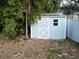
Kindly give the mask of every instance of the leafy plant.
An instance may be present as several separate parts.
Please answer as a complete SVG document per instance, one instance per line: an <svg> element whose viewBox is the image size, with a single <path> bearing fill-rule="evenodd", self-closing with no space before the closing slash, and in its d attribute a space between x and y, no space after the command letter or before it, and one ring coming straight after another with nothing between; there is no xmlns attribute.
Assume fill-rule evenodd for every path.
<svg viewBox="0 0 79 59"><path fill-rule="evenodd" d="M29 29L24 26L28 24L29 25L37 21L36 17L37 19L39 17L44 13L50 13L55 12L59 9L59 5L60 1L58 0L3 0L5 1L1 0L0 1L0 30L2 31L0 31L2 34L3 32L5 36L12 38L17 36L25 32L25 27L27 31L27 29ZM30 14L26 17L25 13L28 11L25 12L24 10L24 6L22 6L27 4L26 3L28 3L24 1L30 1L29 3L30 7ZM25 21L27 20L27 22L25 25ZM23 3L24 2L25 2L25 4ZM25 8L26 7L27 7L26 5Z"/></svg>
<svg viewBox="0 0 79 59"><path fill-rule="evenodd" d="M22 0L6 0L2 1L2 0L0 2L0 8L1 6L0 11L0 29L1 31L0 32L3 32L4 35L10 38L16 38L17 35L20 35L20 33L24 33L25 29L24 31L25 27L23 27L24 21L25 16L24 15L23 5ZM4 3L5 1L5 5Z"/></svg>
<svg viewBox="0 0 79 59"><path fill-rule="evenodd" d="M15 38L17 35L16 28L16 24L14 20L12 19L6 19L5 22L3 30L3 34L9 38Z"/></svg>

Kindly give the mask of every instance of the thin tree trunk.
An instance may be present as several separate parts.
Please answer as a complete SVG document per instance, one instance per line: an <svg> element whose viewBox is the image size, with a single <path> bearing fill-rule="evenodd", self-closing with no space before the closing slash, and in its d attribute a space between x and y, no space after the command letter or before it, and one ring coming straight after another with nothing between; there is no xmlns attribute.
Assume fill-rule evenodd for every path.
<svg viewBox="0 0 79 59"><path fill-rule="evenodd" d="M30 37L28 35L28 23L27 19L29 18L27 18L30 12L30 7L29 0L23 0L24 4L24 8L26 13L26 38Z"/></svg>
<svg viewBox="0 0 79 59"><path fill-rule="evenodd" d="M28 26L27 15L26 16L26 38L28 38Z"/></svg>

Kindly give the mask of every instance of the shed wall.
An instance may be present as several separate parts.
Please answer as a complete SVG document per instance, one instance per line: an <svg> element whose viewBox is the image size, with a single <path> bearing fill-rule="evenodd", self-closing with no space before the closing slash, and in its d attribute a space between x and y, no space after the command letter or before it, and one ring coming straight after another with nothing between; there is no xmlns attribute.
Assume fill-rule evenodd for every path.
<svg viewBox="0 0 79 59"><path fill-rule="evenodd" d="M66 37L66 18L52 18L52 20L50 22L50 38L53 39L65 39ZM58 19L58 26L55 26L53 25L54 21L53 23L54 19Z"/></svg>
<svg viewBox="0 0 79 59"><path fill-rule="evenodd" d="M40 21L39 19L38 22L32 25L31 28L31 38L45 39L54 39L58 40L61 39L65 39L66 37L66 18L64 17L55 17L43 16ZM54 24L53 20L54 22L54 19L58 19L58 26L54 26L53 24Z"/></svg>

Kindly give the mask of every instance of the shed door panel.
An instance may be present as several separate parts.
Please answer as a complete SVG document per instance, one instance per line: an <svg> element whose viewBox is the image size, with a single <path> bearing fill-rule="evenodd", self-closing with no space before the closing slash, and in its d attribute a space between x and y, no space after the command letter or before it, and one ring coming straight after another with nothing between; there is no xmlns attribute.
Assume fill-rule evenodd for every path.
<svg viewBox="0 0 79 59"><path fill-rule="evenodd" d="M38 38L41 39L49 39L49 18L43 17L40 21L39 19L38 26Z"/></svg>
<svg viewBox="0 0 79 59"><path fill-rule="evenodd" d="M43 28L39 28L38 31L38 38L41 39L49 39L49 29Z"/></svg>

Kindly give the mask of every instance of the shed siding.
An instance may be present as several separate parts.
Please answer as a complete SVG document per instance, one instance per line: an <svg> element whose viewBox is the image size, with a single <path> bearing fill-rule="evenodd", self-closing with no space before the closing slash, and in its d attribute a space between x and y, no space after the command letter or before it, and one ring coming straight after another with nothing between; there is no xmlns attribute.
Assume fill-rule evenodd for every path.
<svg viewBox="0 0 79 59"><path fill-rule="evenodd" d="M36 23L32 25L31 26L31 38L37 38L38 36L38 24Z"/></svg>
<svg viewBox="0 0 79 59"><path fill-rule="evenodd" d="M61 39L65 39L66 37L66 18L64 17L57 17L53 16L55 17L50 16L52 17L48 16L42 16L40 21L39 19L38 22L32 25L31 28L31 38L45 39L54 39L58 40ZM54 26L54 19L58 19L58 26Z"/></svg>
<svg viewBox="0 0 79 59"><path fill-rule="evenodd" d="M65 39L66 37L66 19L64 18L52 18L52 20L50 22L50 38L53 39ZM58 26L53 26L53 23L54 19L58 19Z"/></svg>

